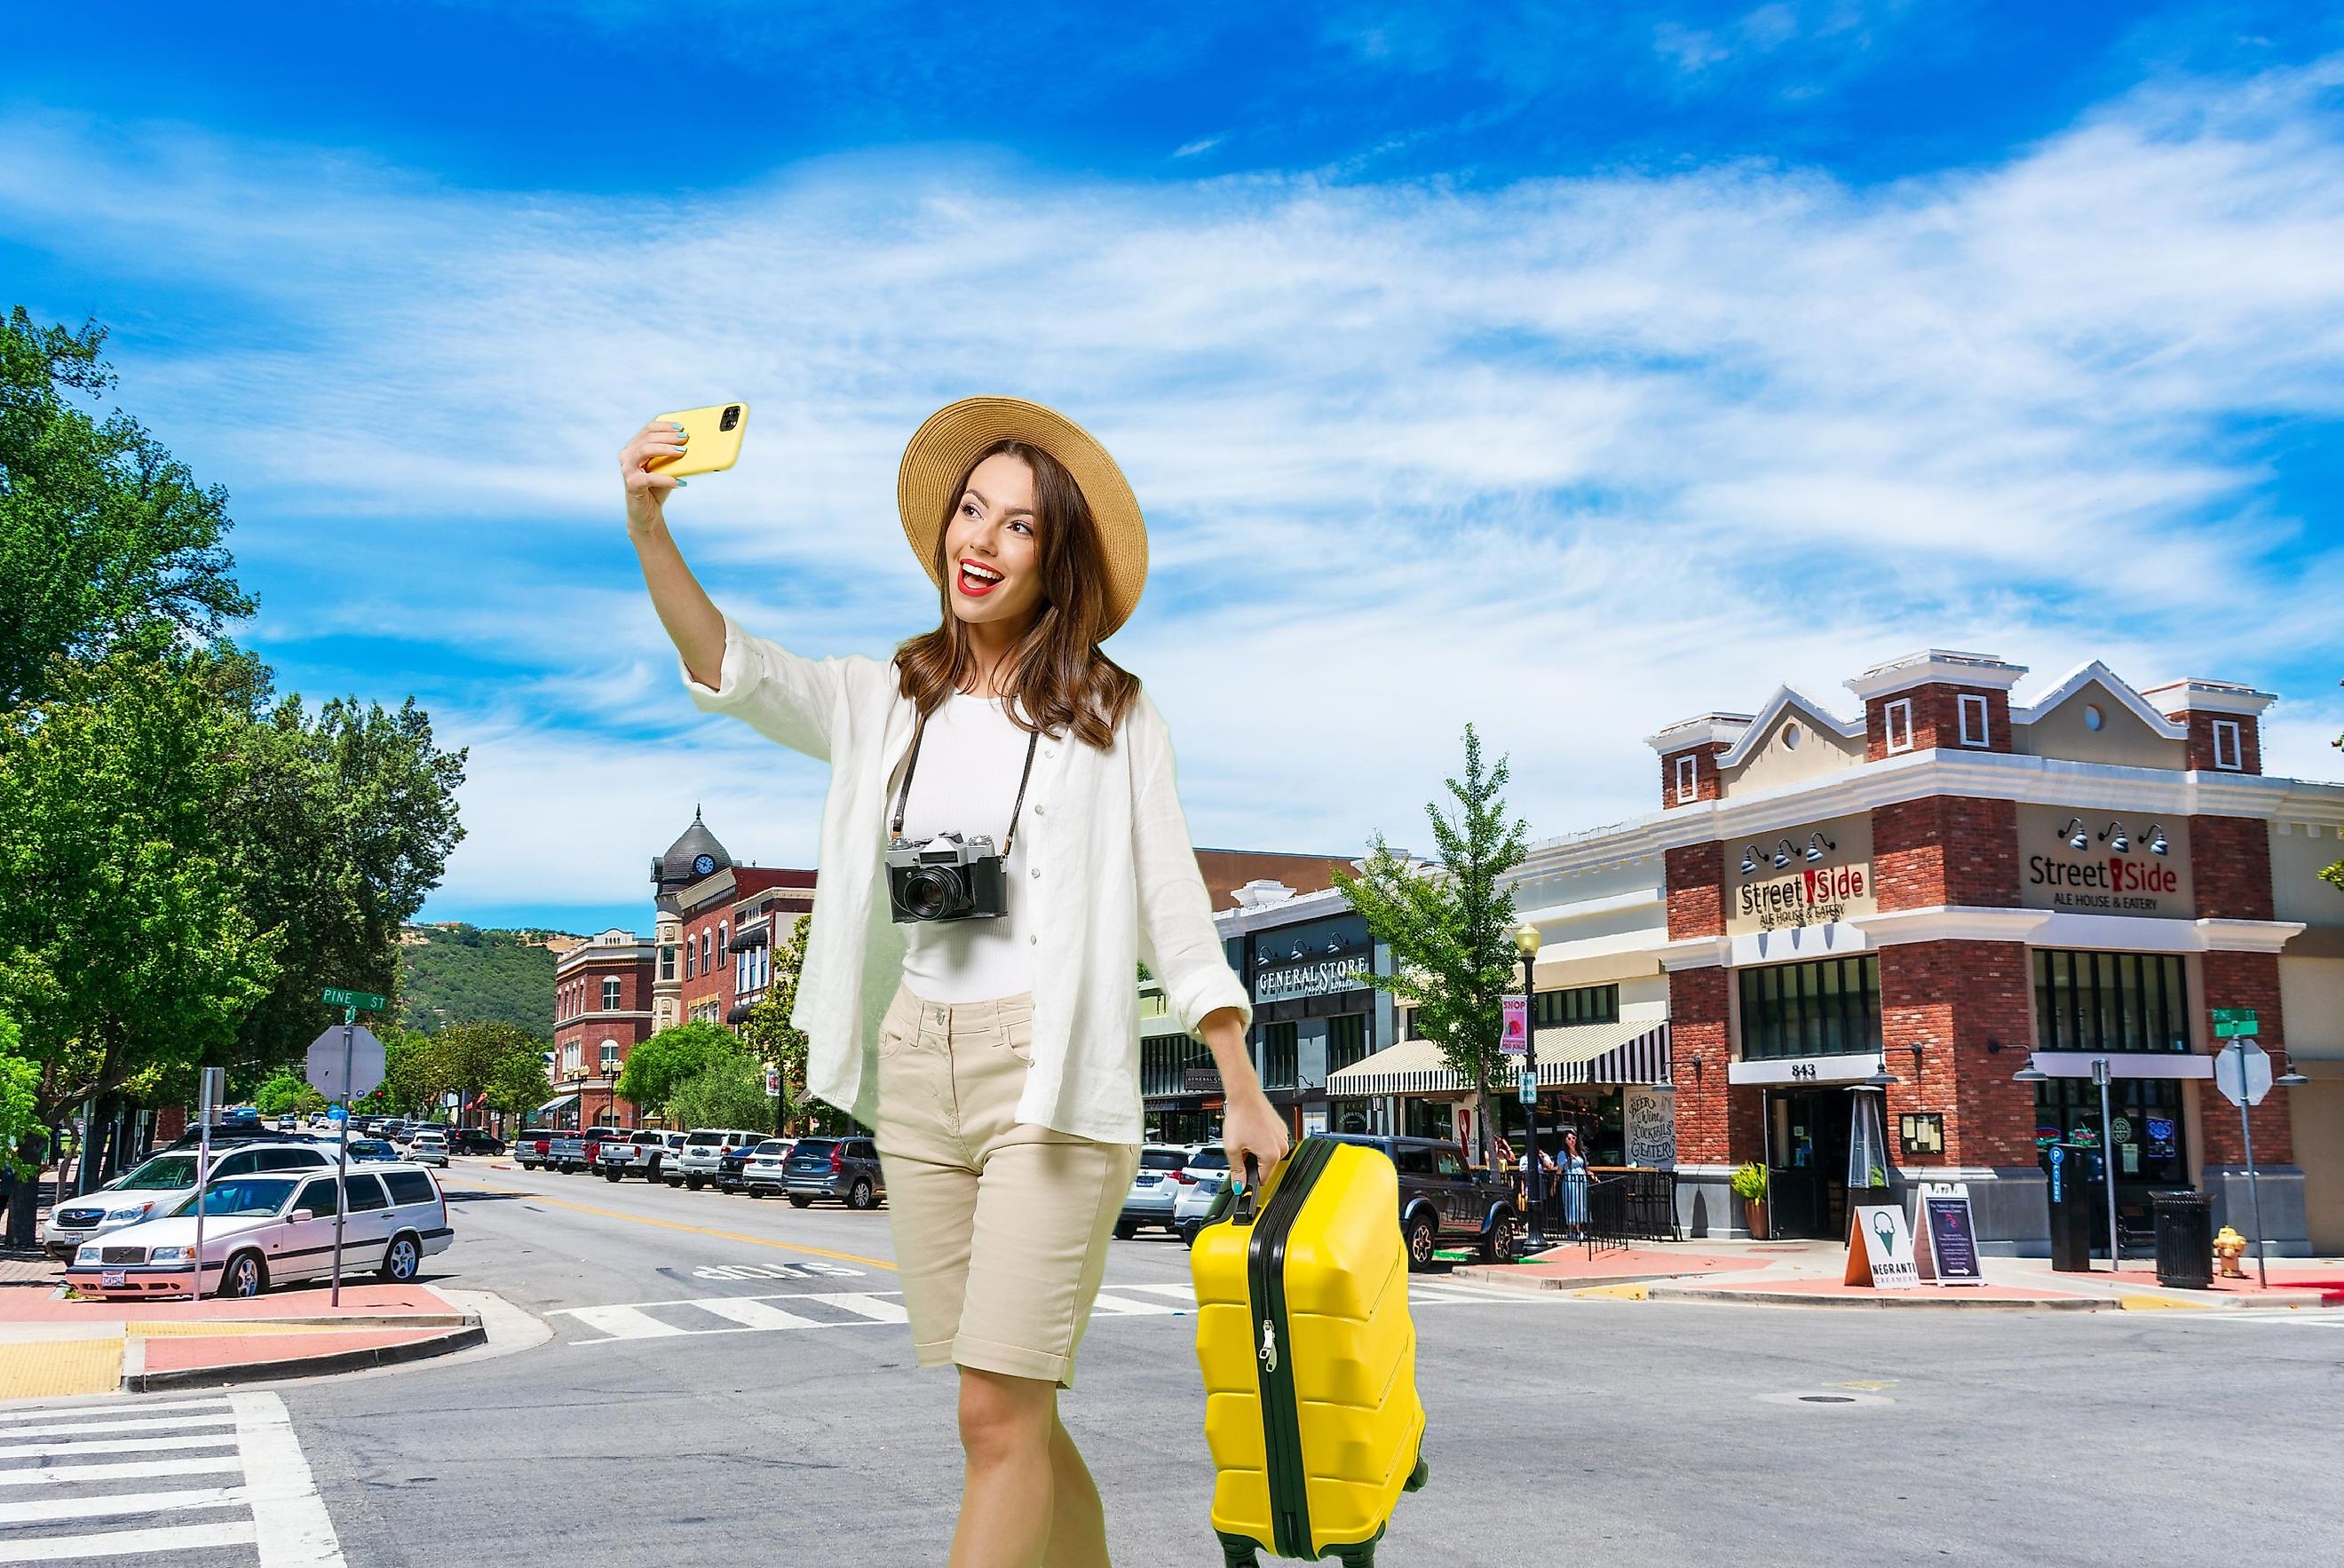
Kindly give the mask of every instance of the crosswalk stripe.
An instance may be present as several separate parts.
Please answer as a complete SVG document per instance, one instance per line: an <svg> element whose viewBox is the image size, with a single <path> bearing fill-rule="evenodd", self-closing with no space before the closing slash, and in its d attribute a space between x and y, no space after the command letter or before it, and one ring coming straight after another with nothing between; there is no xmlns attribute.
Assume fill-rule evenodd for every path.
<svg viewBox="0 0 2344 1568"><path fill-rule="evenodd" d="M21 1410L0 1412L0 1438L5 1438L8 1427L15 1423L85 1416L94 1419L108 1419L123 1413L118 1406L89 1405ZM191 1412L227 1414L229 1407L226 1398L214 1398L138 1405L136 1409L141 1415L157 1416L167 1414L182 1415Z"/></svg>
<svg viewBox="0 0 2344 1568"><path fill-rule="evenodd" d="M603 1306L567 1310L567 1314L614 1338L631 1339L681 1335L689 1331L671 1325L634 1308L626 1306Z"/></svg>
<svg viewBox="0 0 2344 1568"><path fill-rule="evenodd" d="M225 1431L214 1435L126 1439L93 1442L65 1441L20 1445L0 1445L0 1459L45 1457L69 1453L83 1454L148 1452L228 1446L237 1441L234 1431Z"/></svg>
<svg viewBox="0 0 2344 1568"><path fill-rule="evenodd" d="M0 1469L0 1487L125 1480L167 1475L241 1472L242 1461L233 1453L196 1458L101 1464L71 1464Z"/></svg>
<svg viewBox="0 0 2344 1568"><path fill-rule="evenodd" d="M1158 1302L1126 1299L1102 1291L1095 1299L1094 1314L1112 1316L1166 1315L1177 1313L1181 1309Z"/></svg>
<svg viewBox="0 0 2344 1568"><path fill-rule="evenodd" d="M21 1563L116 1556L143 1556L150 1553L256 1543L257 1530L253 1521L243 1520L44 1537L20 1538L0 1543L0 1563Z"/></svg>
<svg viewBox="0 0 2344 1568"><path fill-rule="evenodd" d="M224 1413L217 1416L124 1420L16 1427L2 1434L10 1439L31 1437L71 1437L85 1433L107 1433L148 1431L183 1430L196 1426L234 1426L234 1414Z"/></svg>
<svg viewBox="0 0 2344 1568"><path fill-rule="evenodd" d="M44 1499L24 1502L0 1503L0 1525L53 1522L63 1520L234 1506L247 1502L247 1491L241 1486L186 1489L167 1492L106 1494L69 1499Z"/></svg>
<svg viewBox="0 0 2344 1568"><path fill-rule="evenodd" d="M712 1297L694 1301L694 1307L748 1328L781 1330L818 1326L816 1320L776 1308L761 1300Z"/></svg>
<svg viewBox="0 0 2344 1568"><path fill-rule="evenodd" d="M1117 1282L1106 1288L1122 1292L1137 1291L1167 1296L1193 1305L1197 1301L1192 1285L1180 1282L1143 1282L1128 1283Z"/></svg>
<svg viewBox="0 0 2344 1568"><path fill-rule="evenodd" d="M841 1292L810 1298L875 1322L900 1323L908 1321L907 1312L900 1302L868 1294L856 1292Z"/></svg>
<svg viewBox="0 0 2344 1568"><path fill-rule="evenodd" d="M338 1541L283 1401L272 1393L239 1392L229 1395L237 1418L238 1452L245 1463L257 1546L263 1568L348 1568Z"/></svg>

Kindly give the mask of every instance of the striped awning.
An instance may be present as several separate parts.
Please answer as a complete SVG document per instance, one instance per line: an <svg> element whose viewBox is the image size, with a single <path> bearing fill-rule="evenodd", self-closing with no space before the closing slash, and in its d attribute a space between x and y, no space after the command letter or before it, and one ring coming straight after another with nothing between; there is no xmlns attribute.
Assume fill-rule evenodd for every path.
<svg viewBox="0 0 2344 1568"><path fill-rule="evenodd" d="M1580 1084L1664 1083L1670 1081L1667 1022L1642 1018L1611 1023L1550 1027L1535 1031L1539 1081L1544 1087ZM1338 1070L1329 1077L1325 1090L1331 1098L1470 1093L1473 1085L1445 1065L1440 1047L1429 1039L1407 1040Z"/></svg>

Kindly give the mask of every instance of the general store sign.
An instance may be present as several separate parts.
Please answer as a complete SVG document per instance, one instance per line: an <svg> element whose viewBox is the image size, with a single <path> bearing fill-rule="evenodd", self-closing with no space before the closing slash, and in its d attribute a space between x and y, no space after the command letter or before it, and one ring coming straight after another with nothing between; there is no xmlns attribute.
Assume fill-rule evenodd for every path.
<svg viewBox="0 0 2344 1568"><path fill-rule="evenodd" d="M2194 917L2190 848L2186 817L2168 820L2141 813L2022 805L2016 811L2021 903L2026 907L2061 912L2165 918Z"/></svg>
<svg viewBox="0 0 2344 1568"><path fill-rule="evenodd" d="M1359 977L1370 971L1370 956L1361 953L1256 972L1254 982L1254 1000L1258 1002L1322 995L1364 987Z"/></svg>
<svg viewBox="0 0 2344 1568"><path fill-rule="evenodd" d="M1830 924L1875 911L1876 906L1870 816L1866 814L1807 824L1725 845L1727 933L1736 936Z"/></svg>

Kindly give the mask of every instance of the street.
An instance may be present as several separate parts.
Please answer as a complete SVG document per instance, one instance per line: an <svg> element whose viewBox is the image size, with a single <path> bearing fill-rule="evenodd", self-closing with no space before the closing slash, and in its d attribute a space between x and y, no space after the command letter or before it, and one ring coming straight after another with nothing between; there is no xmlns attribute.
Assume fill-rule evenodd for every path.
<svg viewBox="0 0 2344 1568"><path fill-rule="evenodd" d="M2316 1556L2344 1500L2333 1436L2344 1424L2344 1312L1880 1312L1644 1303L1470 1289L1420 1275L1414 1293L1431 1485L1402 1502L1379 1560L1395 1564L1969 1563L2132 1563L2189 1538L2229 1559ZM554 1327L540 1348L214 1400L111 1401L108 1422L175 1404L131 1439L187 1448L172 1421L267 1422L280 1400L343 1553L323 1555L298 1527L302 1490L243 1447L255 1491L278 1499L244 1525L237 1496L190 1491L175 1564L252 1563L293 1563L395 1568L450 1563L894 1565L942 1563L959 1486L951 1375L916 1372L896 1310L884 1216L456 1163L457 1241L429 1277L439 1285L496 1290ZM1116 1244L1066 1412L1106 1495L1117 1562L1138 1568L1219 1563L1205 1514L1210 1489L1179 1244L1152 1234ZM92 1520L91 1530L165 1526L150 1517ZM0 1562L32 1561L25 1542L0 1536ZM21 1436L44 1418L19 1411L4 1419ZM170 1483L125 1479L134 1495Z"/></svg>

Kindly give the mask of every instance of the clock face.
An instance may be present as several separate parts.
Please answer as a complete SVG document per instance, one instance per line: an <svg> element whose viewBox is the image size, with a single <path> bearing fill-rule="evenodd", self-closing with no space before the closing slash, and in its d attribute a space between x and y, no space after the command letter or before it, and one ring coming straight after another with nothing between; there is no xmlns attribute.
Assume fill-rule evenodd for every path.
<svg viewBox="0 0 2344 1568"><path fill-rule="evenodd" d="M695 873L703 875L709 875L713 871L715 864L712 856L703 853L695 857L692 866Z"/></svg>

